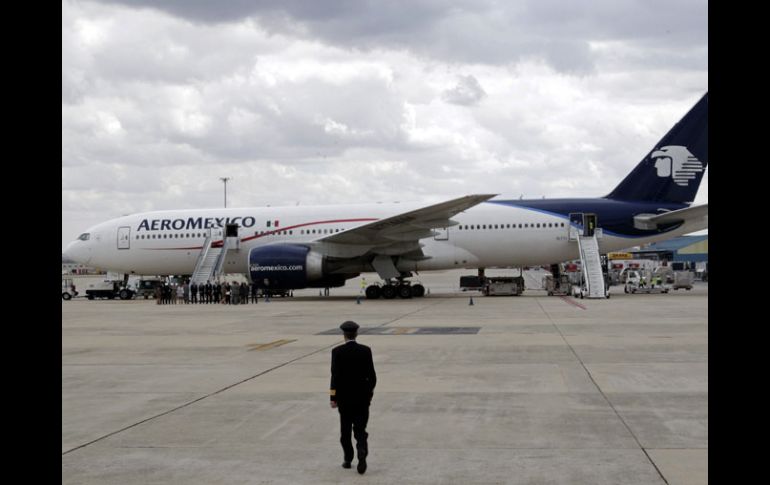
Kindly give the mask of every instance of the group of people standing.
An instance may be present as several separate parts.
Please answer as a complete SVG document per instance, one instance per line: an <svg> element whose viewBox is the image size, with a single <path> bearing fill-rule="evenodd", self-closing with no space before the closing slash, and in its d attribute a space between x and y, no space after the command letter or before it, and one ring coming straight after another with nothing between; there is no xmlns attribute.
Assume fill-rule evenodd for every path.
<svg viewBox="0 0 770 485"><path fill-rule="evenodd" d="M181 284L167 282L157 287L155 291L156 303L161 304L231 304L235 305L250 303L258 303L258 289L256 284L243 282L224 283L207 281L205 284L186 281Z"/></svg>

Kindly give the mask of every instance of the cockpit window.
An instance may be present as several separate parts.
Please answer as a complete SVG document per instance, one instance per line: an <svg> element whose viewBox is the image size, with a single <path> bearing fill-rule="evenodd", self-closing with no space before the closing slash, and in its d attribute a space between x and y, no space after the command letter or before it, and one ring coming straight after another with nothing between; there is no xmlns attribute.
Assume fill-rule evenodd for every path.
<svg viewBox="0 0 770 485"><path fill-rule="evenodd" d="M82 241L86 241L89 240L90 236L90 233L83 233L77 238Z"/></svg>

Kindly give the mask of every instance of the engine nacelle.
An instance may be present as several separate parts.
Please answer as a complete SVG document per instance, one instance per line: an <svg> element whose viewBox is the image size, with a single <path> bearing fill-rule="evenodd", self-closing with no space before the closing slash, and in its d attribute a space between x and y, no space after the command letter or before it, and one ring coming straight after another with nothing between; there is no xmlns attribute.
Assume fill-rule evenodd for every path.
<svg viewBox="0 0 770 485"><path fill-rule="evenodd" d="M343 286L347 275L325 275L324 267L325 263L324 256L313 251L307 246L288 244L275 244L250 249L248 258L249 266L248 276L249 280L260 288L267 289L300 289L310 287L336 287Z"/></svg>

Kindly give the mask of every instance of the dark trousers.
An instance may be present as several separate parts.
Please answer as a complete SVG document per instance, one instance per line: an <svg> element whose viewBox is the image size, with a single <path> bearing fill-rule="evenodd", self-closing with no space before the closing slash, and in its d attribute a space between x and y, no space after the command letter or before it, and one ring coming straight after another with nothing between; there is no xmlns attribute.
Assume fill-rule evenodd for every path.
<svg viewBox="0 0 770 485"><path fill-rule="evenodd" d="M348 462L352 461L354 455L354 451L351 438L351 431L356 440L356 447L358 459L360 460L368 455L368 448L366 427L368 423L369 415L369 405L357 406L346 405L339 404L338 409L340 414L341 432L340 442L342 446L344 454L344 460Z"/></svg>

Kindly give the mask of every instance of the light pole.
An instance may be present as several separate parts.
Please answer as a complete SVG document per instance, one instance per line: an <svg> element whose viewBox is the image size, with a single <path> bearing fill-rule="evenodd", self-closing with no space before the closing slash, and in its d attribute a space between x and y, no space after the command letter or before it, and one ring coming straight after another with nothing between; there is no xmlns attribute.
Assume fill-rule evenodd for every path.
<svg viewBox="0 0 770 485"><path fill-rule="evenodd" d="M227 177L221 177L220 180L224 182L224 206L226 209L227 205L227 193L226 189L227 185L227 181L231 178Z"/></svg>

